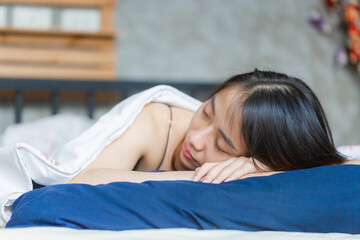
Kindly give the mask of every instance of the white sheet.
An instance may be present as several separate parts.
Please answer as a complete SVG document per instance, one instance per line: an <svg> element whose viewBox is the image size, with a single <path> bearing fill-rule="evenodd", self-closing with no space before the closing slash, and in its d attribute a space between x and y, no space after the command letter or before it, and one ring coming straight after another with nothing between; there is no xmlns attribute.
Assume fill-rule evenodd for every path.
<svg viewBox="0 0 360 240"><path fill-rule="evenodd" d="M36 148L49 156L53 154L62 147L65 143L78 136L96 122L87 117L74 114L59 114L42 118L41 119L25 123L15 124L8 126L0 137L0 146L9 146L21 142L26 143Z"/></svg>
<svg viewBox="0 0 360 240"><path fill-rule="evenodd" d="M356 235L336 233L328 233L324 234L318 233L279 232L264 231L262 232L250 232L234 230L205 230L183 229L167 229L145 230L117 231L91 230L79 230L63 228L47 227L37 227L35 228L5 229L0 229L0 239L48 240L91 240L96 239L109 240L120 239L139 240L150 240L154 239L171 240L182 240L186 239L193 240L204 240L227 239L236 240L234 239L249 240L303 240L307 239L316 240L324 240L328 239L335 240L349 240L360 239L360 235Z"/></svg>

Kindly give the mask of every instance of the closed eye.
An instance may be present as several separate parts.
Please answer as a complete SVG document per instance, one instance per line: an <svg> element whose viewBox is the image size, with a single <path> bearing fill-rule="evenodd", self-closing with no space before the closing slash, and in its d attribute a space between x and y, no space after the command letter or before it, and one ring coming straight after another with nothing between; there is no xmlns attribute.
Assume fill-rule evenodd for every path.
<svg viewBox="0 0 360 240"><path fill-rule="evenodd" d="M227 153L225 151L221 149L216 141L215 142L216 148L220 151L224 153Z"/></svg>
<svg viewBox="0 0 360 240"><path fill-rule="evenodd" d="M203 111L203 115L207 118L209 118L209 115L206 113L205 108L204 106Z"/></svg>

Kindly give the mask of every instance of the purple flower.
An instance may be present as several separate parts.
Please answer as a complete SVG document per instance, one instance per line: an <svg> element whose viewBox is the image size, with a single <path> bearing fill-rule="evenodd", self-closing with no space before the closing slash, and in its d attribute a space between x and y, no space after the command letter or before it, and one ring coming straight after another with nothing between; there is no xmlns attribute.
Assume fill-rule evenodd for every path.
<svg viewBox="0 0 360 240"><path fill-rule="evenodd" d="M333 60L334 68L338 70L339 69L345 65L347 64L348 60L347 54L345 50L343 48L339 47L335 50Z"/></svg>
<svg viewBox="0 0 360 240"><path fill-rule="evenodd" d="M319 32L324 33L329 33L331 30L330 24L327 22L325 20L318 11L312 10L309 17L309 21Z"/></svg>

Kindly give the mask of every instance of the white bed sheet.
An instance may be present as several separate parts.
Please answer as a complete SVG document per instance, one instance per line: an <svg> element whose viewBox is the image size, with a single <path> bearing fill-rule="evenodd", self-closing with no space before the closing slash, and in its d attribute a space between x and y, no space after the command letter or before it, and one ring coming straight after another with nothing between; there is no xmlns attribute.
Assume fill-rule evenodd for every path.
<svg viewBox="0 0 360 240"><path fill-rule="evenodd" d="M330 239L335 240L339 239L344 240L360 239L360 235L356 235L336 233L328 233L324 234L318 233L281 232L268 231L256 232L250 232L234 230L206 230L184 229L167 229L145 230L117 231L91 230L78 230L65 228L47 227L34 227L30 228L8 229L0 229L0 239L12 239L57 240L65 240L88 240L99 239L106 240L123 239L138 240L142 239L149 240L153 239L176 240L191 239L201 240L230 239L253 240L302 240L306 239L317 240L323 240Z"/></svg>
<svg viewBox="0 0 360 240"><path fill-rule="evenodd" d="M29 122L17 124L13 124L7 127L4 132L0 137L0 147L11 145L21 142L26 143L38 149L44 154L51 155L67 142L80 135L85 130L89 128L94 122L94 121L85 116L74 114L63 113L43 118Z"/></svg>

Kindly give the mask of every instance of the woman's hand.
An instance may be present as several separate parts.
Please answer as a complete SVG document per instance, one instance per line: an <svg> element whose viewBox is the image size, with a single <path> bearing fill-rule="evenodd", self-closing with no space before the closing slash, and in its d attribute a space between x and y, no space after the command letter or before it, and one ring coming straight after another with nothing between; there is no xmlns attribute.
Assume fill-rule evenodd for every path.
<svg viewBox="0 0 360 240"><path fill-rule="evenodd" d="M255 166L252 158L242 157L237 158L230 158L229 160L222 162L205 163L199 168L198 168L193 177L192 180L197 181L201 181L207 183L219 183L249 177L261 176L265 176L272 175L278 172L273 172L260 162L255 160L257 167Z"/></svg>

